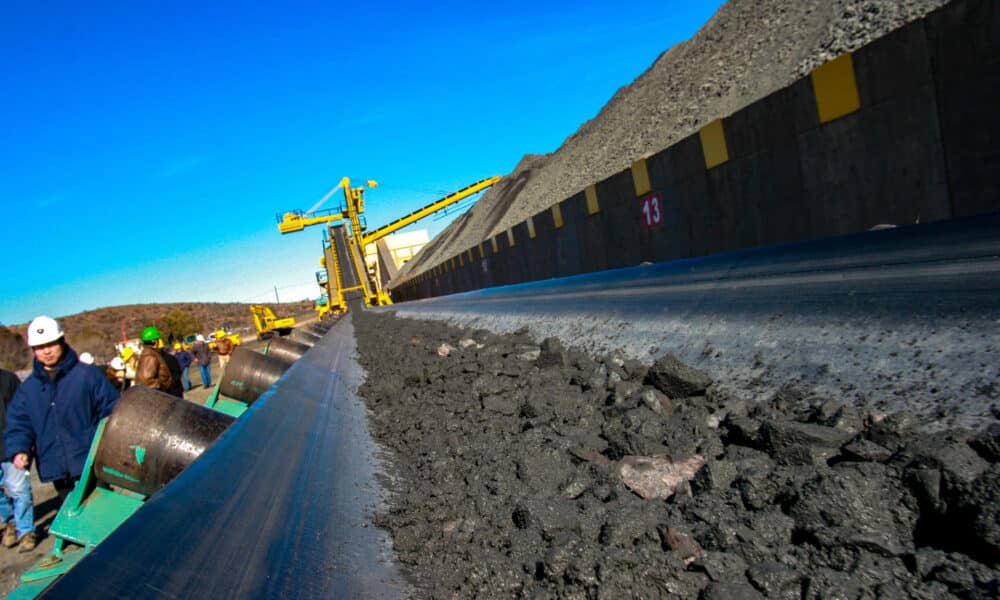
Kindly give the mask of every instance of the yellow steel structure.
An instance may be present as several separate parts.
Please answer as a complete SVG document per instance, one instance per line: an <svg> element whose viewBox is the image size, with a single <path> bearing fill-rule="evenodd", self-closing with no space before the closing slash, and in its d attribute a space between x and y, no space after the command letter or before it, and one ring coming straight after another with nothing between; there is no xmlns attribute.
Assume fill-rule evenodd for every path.
<svg viewBox="0 0 1000 600"><path fill-rule="evenodd" d="M326 281L328 300L328 305L333 309L343 313L347 311L347 304L344 295L344 287L342 284L342 272L337 254L331 243L331 246L324 249L325 254L330 256L330 261L325 261L325 266L327 270L327 281ZM336 292L334 292L334 286L336 286Z"/></svg>
<svg viewBox="0 0 1000 600"><path fill-rule="evenodd" d="M362 220L365 185L352 188L349 177L343 177L338 186L343 189L345 204L336 211L331 210L316 212L288 211L278 216L278 229L281 234L294 233L314 225L324 224L328 226L329 246L324 246L327 274L328 305L334 310L347 310L345 292L357 291L362 294L366 305L371 306L392 304L387 292L383 291L379 281L370 279L364 259L364 247L451 205L488 188L500 181L501 176L494 176L477 182L431 203L370 233L365 234L366 226ZM350 268L357 277L348 286L344 284L345 267ZM337 249L336 239L344 239L346 248ZM367 188L375 188L378 184L373 180L367 180Z"/></svg>
<svg viewBox="0 0 1000 600"><path fill-rule="evenodd" d="M364 235L362 246L372 243L455 203L474 194L487 189L500 181L501 176L494 176L479 181L429 204L368 234Z"/></svg>
<svg viewBox="0 0 1000 600"><path fill-rule="evenodd" d="M329 211L321 211L318 213L313 213L307 216L302 212L291 211L283 214L281 219L278 224L280 233L285 234L301 231L310 226L344 219L344 215L340 212L332 213Z"/></svg>

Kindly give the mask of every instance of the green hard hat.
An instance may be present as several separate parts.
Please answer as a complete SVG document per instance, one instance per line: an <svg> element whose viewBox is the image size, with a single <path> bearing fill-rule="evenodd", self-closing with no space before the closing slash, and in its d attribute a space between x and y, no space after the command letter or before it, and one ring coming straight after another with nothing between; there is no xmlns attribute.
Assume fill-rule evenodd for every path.
<svg viewBox="0 0 1000 600"><path fill-rule="evenodd" d="M160 333L156 327L152 326L147 326L142 332L141 338L143 342L148 342L155 341L160 339Z"/></svg>

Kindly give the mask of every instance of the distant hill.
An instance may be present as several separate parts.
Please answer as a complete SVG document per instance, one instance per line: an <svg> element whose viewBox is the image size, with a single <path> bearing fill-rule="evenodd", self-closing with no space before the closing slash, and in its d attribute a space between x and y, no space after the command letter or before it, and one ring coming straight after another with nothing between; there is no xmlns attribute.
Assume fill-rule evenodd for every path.
<svg viewBox="0 0 1000 600"><path fill-rule="evenodd" d="M255 328L248 304L238 303L191 303L123 305L98 309L58 318L66 334L67 341L78 352L91 352L100 363L113 357L115 343L122 340L123 332L126 339L137 339L147 325L157 326L165 340L172 342L197 333L206 334L223 327L237 331L245 337L255 337ZM11 370L25 369L30 365L31 356L25 341L26 324L0 326L0 367ZM293 315L297 317L313 315L313 301L302 301L270 306L278 316Z"/></svg>

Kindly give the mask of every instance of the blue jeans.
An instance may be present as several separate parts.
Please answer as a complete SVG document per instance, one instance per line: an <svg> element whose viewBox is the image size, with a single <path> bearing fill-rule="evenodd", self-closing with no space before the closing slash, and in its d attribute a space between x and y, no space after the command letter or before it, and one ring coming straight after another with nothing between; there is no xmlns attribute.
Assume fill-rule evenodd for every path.
<svg viewBox="0 0 1000 600"><path fill-rule="evenodd" d="M12 462L2 462L0 466L0 484L3 488L3 493L0 493L0 518L5 524L13 516L17 531L18 538L35 530L33 503L29 472L25 470L17 469Z"/></svg>
<svg viewBox="0 0 1000 600"><path fill-rule="evenodd" d="M189 391L191 388L189 373L189 367L182 368L182 385L184 391Z"/></svg>
<svg viewBox="0 0 1000 600"><path fill-rule="evenodd" d="M211 386L210 365L205 365L199 364L200 373L203 384L206 388Z"/></svg>

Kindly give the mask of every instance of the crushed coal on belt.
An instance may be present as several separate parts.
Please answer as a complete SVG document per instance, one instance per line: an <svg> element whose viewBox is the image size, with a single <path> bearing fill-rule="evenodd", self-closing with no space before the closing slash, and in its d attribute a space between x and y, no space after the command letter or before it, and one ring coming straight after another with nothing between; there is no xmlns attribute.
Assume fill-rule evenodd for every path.
<svg viewBox="0 0 1000 600"><path fill-rule="evenodd" d="M650 365L614 356L592 357L552 340L534 341L525 330L506 335L452 328L442 323L395 318L392 313L356 312L359 360L368 374L359 392L369 408L372 434L388 452L389 499L375 522L390 533L399 559L424 598L564 598L997 598L1000 588L1000 422L980 431L956 429L931 433L907 413L876 414L839 401L780 388L758 403L726 397L710 376L666 355Z"/></svg>

